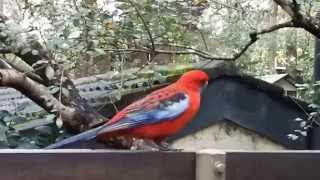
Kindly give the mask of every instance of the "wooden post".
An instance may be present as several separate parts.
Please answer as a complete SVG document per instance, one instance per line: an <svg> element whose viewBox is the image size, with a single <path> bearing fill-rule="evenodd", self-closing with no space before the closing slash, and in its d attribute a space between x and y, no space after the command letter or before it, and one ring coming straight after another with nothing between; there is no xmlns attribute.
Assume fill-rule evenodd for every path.
<svg viewBox="0 0 320 180"><path fill-rule="evenodd" d="M209 149L207 150L203 150L196 153L196 180L224 180L225 178L225 152L220 150Z"/></svg>

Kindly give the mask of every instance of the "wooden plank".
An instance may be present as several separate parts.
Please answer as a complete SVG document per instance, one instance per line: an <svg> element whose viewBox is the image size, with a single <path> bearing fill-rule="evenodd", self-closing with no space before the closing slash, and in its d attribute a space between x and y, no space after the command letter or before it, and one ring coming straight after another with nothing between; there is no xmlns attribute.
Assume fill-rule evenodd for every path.
<svg viewBox="0 0 320 180"><path fill-rule="evenodd" d="M281 151L277 152L226 152L226 180L320 180L320 173L319 169L320 161L320 151Z"/></svg>
<svg viewBox="0 0 320 180"><path fill-rule="evenodd" d="M0 151L0 179L11 180L21 180L19 179L30 180L107 180L158 180L195 180L195 154L190 152L140 152L118 151L94 150L12 150L6 151Z"/></svg>
<svg viewBox="0 0 320 180"><path fill-rule="evenodd" d="M211 149L206 149L204 150L199 151L195 154L197 155L196 160L196 180L224 180L225 178L225 152L221 150Z"/></svg>

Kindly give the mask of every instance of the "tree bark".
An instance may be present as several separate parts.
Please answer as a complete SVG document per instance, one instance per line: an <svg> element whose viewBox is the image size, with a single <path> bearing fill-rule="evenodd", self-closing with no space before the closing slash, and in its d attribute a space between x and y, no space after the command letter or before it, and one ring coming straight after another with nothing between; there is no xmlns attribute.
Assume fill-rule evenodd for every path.
<svg viewBox="0 0 320 180"><path fill-rule="evenodd" d="M318 38L320 38L320 21L315 18L302 13L299 5L296 0L288 1L290 0L272 0L275 2L290 16L294 25L294 27L298 28L302 28L312 34Z"/></svg>
<svg viewBox="0 0 320 180"><path fill-rule="evenodd" d="M60 115L63 121L65 127L77 132L83 131L91 128L97 123L102 122L100 121L104 119L98 119L102 116L91 116L87 114L80 111L76 108L72 108L64 105L60 102L52 95L48 91L46 87L37 83L26 76L24 74L12 69L0 69L0 86L5 86L13 88L19 91L39 105L43 108L48 112L53 114Z"/></svg>

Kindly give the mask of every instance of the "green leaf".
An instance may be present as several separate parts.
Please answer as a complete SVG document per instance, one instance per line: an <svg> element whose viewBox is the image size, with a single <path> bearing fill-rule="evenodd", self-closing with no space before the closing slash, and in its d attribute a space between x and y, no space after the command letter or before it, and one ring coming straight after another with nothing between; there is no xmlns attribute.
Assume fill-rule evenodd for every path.
<svg viewBox="0 0 320 180"><path fill-rule="evenodd" d="M39 51L37 50L33 50L31 51L32 55L36 55L34 56L39 55Z"/></svg>
<svg viewBox="0 0 320 180"><path fill-rule="evenodd" d="M94 49L96 53L97 52L99 55L103 55L106 54L104 50L99 48L96 48Z"/></svg>
<svg viewBox="0 0 320 180"><path fill-rule="evenodd" d="M48 88L48 89L51 95L52 93L53 95L59 92L60 88L61 87L55 86L51 86L49 87Z"/></svg>
<svg viewBox="0 0 320 180"><path fill-rule="evenodd" d="M121 100L122 96L122 93L119 91L115 93L114 96L116 100L117 101Z"/></svg>

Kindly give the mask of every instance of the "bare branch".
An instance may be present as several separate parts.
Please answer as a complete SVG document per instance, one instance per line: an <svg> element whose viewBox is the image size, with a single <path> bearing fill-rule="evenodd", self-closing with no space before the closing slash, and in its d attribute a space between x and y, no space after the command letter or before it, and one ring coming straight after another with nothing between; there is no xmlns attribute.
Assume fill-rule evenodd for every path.
<svg viewBox="0 0 320 180"><path fill-rule="evenodd" d="M12 68L11 65L7 63L4 59L0 58L0 69L11 69Z"/></svg>
<svg viewBox="0 0 320 180"><path fill-rule="evenodd" d="M24 61L20 60L15 56L14 58L5 58L7 57L0 59L3 61L8 64L11 68L10 69L12 68L20 72L25 74L27 76L33 80L42 84L44 84L44 80L38 75L34 73L34 69L30 66L25 63Z"/></svg>
<svg viewBox="0 0 320 180"><path fill-rule="evenodd" d="M191 54L196 55L203 58L213 60L229 60L225 58L216 57L210 56L212 55L206 54L204 51L203 53L199 50L196 51L192 50L178 50L176 51L172 50L167 50L157 49L153 50L145 48L141 49L105 49L105 51L112 52L117 52L122 53L127 52L131 53L132 52L140 52L148 54L156 53L159 54L169 54L176 55Z"/></svg>
<svg viewBox="0 0 320 180"><path fill-rule="evenodd" d="M186 49L192 50L198 52L202 54L206 54L206 55L210 56L210 53L205 51L194 48L189 46L174 44L165 44L165 46L169 46L174 47L185 49L188 50ZM155 45L163 46L163 44L157 44Z"/></svg>
<svg viewBox="0 0 320 180"><path fill-rule="evenodd" d="M130 0L127 1L134 7L136 12L138 16L142 22L149 37L150 43L151 41L152 50L155 50L155 44L153 39L152 34L147 24L139 10L134 2Z"/></svg>
<svg viewBox="0 0 320 180"><path fill-rule="evenodd" d="M275 2L288 14L291 18L295 18L295 12L293 10L292 3L286 0L274 0L274 2Z"/></svg>
<svg viewBox="0 0 320 180"><path fill-rule="evenodd" d="M202 31L202 30L199 29L198 31L199 31L201 38L206 49L206 51L210 51L209 50L206 40Z"/></svg>
<svg viewBox="0 0 320 180"><path fill-rule="evenodd" d="M291 27L295 27L294 23L292 21L288 21L286 22L274 25L266 29L264 29L258 32L254 32L258 35L269 33L270 33L277 30L284 28Z"/></svg>
<svg viewBox="0 0 320 180"><path fill-rule="evenodd" d="M274 0L291 18L292 19L293 27L302 28L304 29L318 38L320 38L320 21L315 18L302 13L300 7L300 5L295 1L297 0L292 0L292 2L287 0Z"/></svg>
<svg viewBox="0 0 320 180"><path fill-rule="evenodd" d="M7 54L12 53L12 49L8 48L1 48L0 50L0 54Z"/></svg>
<svg viewBox="0 0 320 180"><path fill-rule="evenodd" d="M105 51L114 52L121 52L119 53L128 52L140 52L150 54L156 52L154 53L163 54L170 54L174 55L191 54L196 55L202 58L209 60L216 60L233 61L237 60L240 57L248 50L248 48L258 40L258 35L260 35L272 32L282 28L290 27L294 27L294 25L291 21L283 23L279 24L278 24L268 28L269 29L264 29L260 31L250 33L250 41L237 53L230 57L217 57L213 56L206 52L192 48L187 46L175 45L168 45L171 46L178 47L186 50L180 50L174 51L158 49L151 50L146 48L138 49L105 49Z"/></svg>
<svg viewBox="0 0 320 180"><path fill-rule="evenodd" d="M86 115L83 115L76 110L78 109L68 107L59 102L54 96L50 94L45 86L41 85L27 77L24 74L12 69L0 69L0 86L11 87L19 91L50 113L60 113L65 126L75 131L82 131L90 128L91 124L93 123L93 119L87 119ZM100 121L96 119L96 122Z"/></svg>

